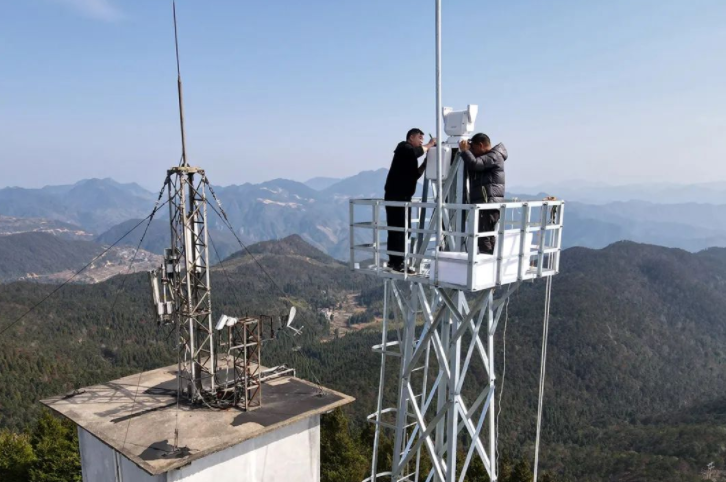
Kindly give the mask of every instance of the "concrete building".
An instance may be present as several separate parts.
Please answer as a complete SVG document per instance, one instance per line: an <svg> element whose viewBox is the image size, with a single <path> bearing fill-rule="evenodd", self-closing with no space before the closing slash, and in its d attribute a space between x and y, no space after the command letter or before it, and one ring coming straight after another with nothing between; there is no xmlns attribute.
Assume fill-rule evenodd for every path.
<svg viewBox="0 0 726 482"><path fill-rule="evenodd" d="M234 408L219 410L177 402L177 365L169 367L145 372L80 390L73 395L51 398L42 402L47 407L76 423L78 428L83 476L84 482L314 482L320 481L320 415L351 402L353 398L293 377L282 377L263 384L263 404L259 409L247 412Z"/></svg>

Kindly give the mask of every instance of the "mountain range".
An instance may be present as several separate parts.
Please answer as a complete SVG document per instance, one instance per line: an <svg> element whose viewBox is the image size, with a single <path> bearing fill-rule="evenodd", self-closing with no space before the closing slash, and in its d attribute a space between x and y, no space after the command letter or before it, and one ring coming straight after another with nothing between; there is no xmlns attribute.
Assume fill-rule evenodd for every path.
<svg viewBox="0 0 726 482"><path fill-rule="evenodd" d="M555 185L550 190L525 192L512 189L508 196L524 199L542 199L546 194L567 200L563 245L600 248L623 239L697 251L713 246L726 246L726 210L723 205L698 202L697 190L707 193L702 198L720 202L720 183L701 186L650 186ZM348 178L314 178L304 183L283 179L277 179L257 184L214 186L215 192L241 240L246 244L298 234L309 243L334 257L344 260L348 255L348 202L350 198L382 197L387 169L365 171ZM122 184L109 179L89 179L72 185L50 186L39 189L6 188L0 190L0 235L38 230L77 239L92 240L102 244L111 244L151 211L156 195L135 184ZM216 252L210 253L213 260L222 259L241 247L214 210L209 210L209 230ZM151 224L142 248L159 255L168 244L167 209L162 209ZM122 241L123 245L136 246L144 229L144 224ZM661 203L652 200L669 201L665 193L677 193L679 202Z"/></svg>
<svg viewBox="0 0 726 482"><path fill-rule="evenodd" d="M689 184L661 183L654 182L619 185L614 185L603 182L597 182L577 180L572 180L565 182L555 182L526 187L512 184L512 192L547 193L555 193L564 199L590 204L605 204L617 201L641 201L659 204L693 203L722 205L726 204L726 182L720 181Z"/></svg>

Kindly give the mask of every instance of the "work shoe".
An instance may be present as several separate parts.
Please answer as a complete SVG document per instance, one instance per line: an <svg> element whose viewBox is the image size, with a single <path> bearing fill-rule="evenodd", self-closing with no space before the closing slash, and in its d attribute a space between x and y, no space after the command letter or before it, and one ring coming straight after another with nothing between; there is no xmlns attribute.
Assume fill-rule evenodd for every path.
<svg viewBox="0 0 726 482"><path fill-rule="evenodd" d="M407 274L416 274L416 270L410 267L406 268L404 264L401 264L396 266L392 267L393 270L399 272L404 273L404 270L406 270Z"/></svg>

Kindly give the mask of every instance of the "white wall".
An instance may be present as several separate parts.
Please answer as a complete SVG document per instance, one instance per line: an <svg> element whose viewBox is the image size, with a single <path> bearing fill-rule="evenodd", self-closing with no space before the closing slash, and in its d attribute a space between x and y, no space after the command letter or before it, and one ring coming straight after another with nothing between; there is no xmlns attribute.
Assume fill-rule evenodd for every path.
<svg viewBox="0 0 726 482"><path fill-rule="evenodd" d="M181 468L159 476L151 476L121 455L115 456L115 451L89 433L79 427L79 438L84 482L320 482L320 417L316 415L296 423L207 456Z"/></svg>

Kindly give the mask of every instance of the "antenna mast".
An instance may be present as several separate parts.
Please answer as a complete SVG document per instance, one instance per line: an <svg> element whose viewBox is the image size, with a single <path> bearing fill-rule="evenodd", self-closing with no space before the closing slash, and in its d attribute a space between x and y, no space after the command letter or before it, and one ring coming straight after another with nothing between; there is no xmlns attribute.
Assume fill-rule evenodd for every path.
<svg viewBox="0 0 726 482"><path fill-rule="evenodd" d="M186 155L185 132L184 116L183 97L183 90L182 81L180 69L177 22L176 15L176 10L175 1L173 1L173 17L175 42L176 62L178 78L177 77L178 97L178 101L180 122L182 153L181 158L181 166L189 166Z"/></svg>

